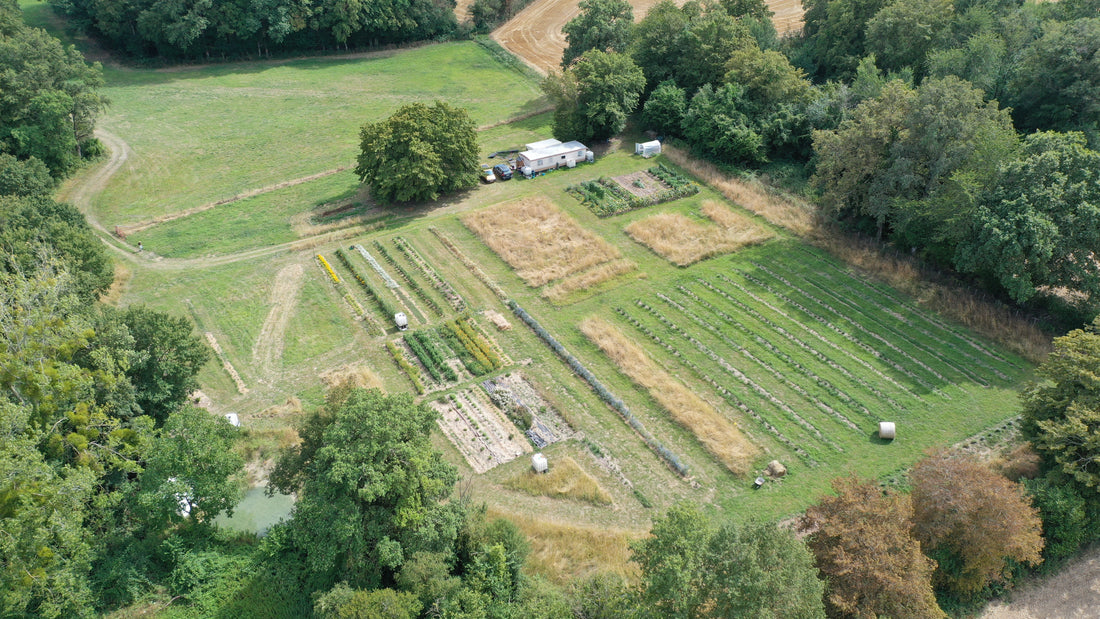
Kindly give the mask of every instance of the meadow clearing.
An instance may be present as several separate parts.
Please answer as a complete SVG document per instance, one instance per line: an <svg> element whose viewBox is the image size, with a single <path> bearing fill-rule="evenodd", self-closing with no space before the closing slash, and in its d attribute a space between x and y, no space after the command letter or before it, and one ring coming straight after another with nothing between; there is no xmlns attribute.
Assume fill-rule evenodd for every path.
<svg viewBox="0 0 1100 619"><path fill-rule="evenodd" d="M513 518L536 537L536 568L558 578L606 565L624 571L625 541L648 530L650 519L678 500L694 501L735 519L790 517L827 490L830 478L850 471L889 480L934 446L995 439L1017 408L1015 389L1032 366L994 343L953 323L794 236L808 215L795 206L736 199L736 183L689 174L674 156L645 160L632 155L631 135L597 147L597 162L527 180L500 182L413 207L379 207L360 191L352 172L359 124L382 117L405 101L442 97L471 109L485 155L550 136L536 81L473 41L351 57L163 69L110 68L107 93L114 101L101 126L118 156L74 179L63 189L104 229L141 224L125 240L109 239L123 265L116 299L189 315L220 356L200 373L205 404L214 412L240 414L258 470L274 449L295 439L291 429L305 411L323 401L325 378L348 377L392 391L416 391L449 419L432 440L462 472L464 493ZM588 180L635 175L657 164L702 183L698 194L601 218L565 189ZM652 228L654 219L678 224L684 233L661 235L662 243L688 252L680 267L633 238L627 229ZM542 483L525 478L536 421L546 427L544 453L565 466ZM490 384L522 379L531 391L516 400L493 399ZM753 491L752 481L774 459L789 472ZM879 420L898 423L899 439L884 443L874 435ZM556 351L512 309L519 306L565 353ZM411 329L399 333L390 316L406 312Z"/></svg>

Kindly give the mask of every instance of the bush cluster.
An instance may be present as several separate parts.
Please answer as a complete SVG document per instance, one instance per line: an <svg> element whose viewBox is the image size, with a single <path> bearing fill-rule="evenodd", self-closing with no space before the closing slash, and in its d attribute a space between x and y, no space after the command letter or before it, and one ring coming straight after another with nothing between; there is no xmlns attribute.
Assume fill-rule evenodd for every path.
<svg viewBox="0 0 1100 619"><path fill-rule="evenodd" d="M403 370L412 382L418 394L423 395L426 390L421 379L419 369L408 361L403 354L393 342L386 341L386 346L399 368Z"/></svg>
<svg viewBox="0 0 1100 619"><path fill-rule="evenodd" d="M431 336L431 331L417 331L408 333L404 337L405 341L416 356L437 382L444 382L444 380L451 382L457 381L457 375L452 367L446 363L446 357L440 349L439 343Z"/></svg>

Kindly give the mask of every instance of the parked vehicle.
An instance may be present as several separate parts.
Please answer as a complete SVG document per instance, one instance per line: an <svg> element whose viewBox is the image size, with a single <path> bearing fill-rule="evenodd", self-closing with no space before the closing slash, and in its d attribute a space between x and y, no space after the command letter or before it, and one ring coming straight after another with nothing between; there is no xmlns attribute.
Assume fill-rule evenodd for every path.
<svg viewBox="0 0 1100 619"><path fill-rule="evenodd" d="M513 173L510 167L506 164L498 164L492 168L492 172L501 180L511 180Z"/></svg>
<svg viewBox="0 0 1100 619"><path fill-rule="evenodd" d="M481 164L481 178L483 182L487 184L492 183L496 181L496 177L493 172L492 168L487 164Z"/></svg>

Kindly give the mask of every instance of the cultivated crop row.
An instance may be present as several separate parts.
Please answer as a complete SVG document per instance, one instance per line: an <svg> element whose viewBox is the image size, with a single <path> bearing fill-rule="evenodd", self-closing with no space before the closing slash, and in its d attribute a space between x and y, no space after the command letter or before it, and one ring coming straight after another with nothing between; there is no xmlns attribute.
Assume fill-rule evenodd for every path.
<svg viewBox="0 0 1100 619"><path fill-rule="evenodd" d="M501 357L490 345L483 335L474 327L468 317L463 316L446 322L443 327L438 330L439 335L444 339L470 372L473 376L481 376L489 372L500 368L503 364Z"/></svg>
<svg viewBox="0 0 1100 619"><path fill-rule="evenodd" d="M337 257L343 265L352 275L359 284L368 297L373 301L386 316L392 316L394 308L392 304L378 292L351 262L343 250L338 249L336 252ZM385 333L384 328L374 320L368 317L370 328L381 334Z"/></svg>
<svg viewBox="0 0 1100 619"><path fill-rule="evenodd" d="M382 279L388 288L395 289L400 286L385 270L371 254L361 245L354 245L352 249L356 249L371 266Z"/></svg>
<svg viewBox="0 0 1100 619"><path fill-rule="evenodd" d="M435 301L406 270L398 261L394 259L379 241L375 239L374 243L375 247L381 256L393 267L394 267L402 278L419 298L438 316L443 316L444 312Z"/></svg>
<svg viewBox="0 0 1100 619"><path fill-rule="evenodd" d="M403 371L413 384L418 394L423 395L426 391L420 372L419 368L408 360L403 352L393 342L387 341L386 346L398 367Z"/></svg>
<svg viewBox="0 0 1100 619"><path fill-rule="evenodd" d="M395 237L393 241L395 245L418 269L421 273L431 284L451 305L455 311L462 312L467 308L464 300L447 281L443 279L433 267L402 237Z"/></svg>
<svg viewBox="0 0 1100 619"><path fill-rule="evenodd" d="M448 356L445 351L446 346L429 330L407 332L403 339L435 381L440 382L455 382L458 378L454 369L447 362Z"/></svg>
<svg viewBox="0 0 1100 619"><path fill-rule="evenodd" d="M365 323L368 331L384 332L370 316L362 306L357 299L352 296L326 259L321 254L317 254L317 260L330 277L345 301L350 305L356 316L356 319Z"/></svg>

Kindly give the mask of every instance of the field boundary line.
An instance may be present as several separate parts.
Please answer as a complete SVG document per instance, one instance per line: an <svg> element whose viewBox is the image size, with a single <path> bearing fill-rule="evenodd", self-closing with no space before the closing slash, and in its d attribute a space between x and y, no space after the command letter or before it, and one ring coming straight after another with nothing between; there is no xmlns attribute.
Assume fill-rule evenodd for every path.
<svg viewBox="0 0 1100 619"><path fill-rule="evenodd" d="M219 200L134 224L116 226L116 234L123 238L129 235L144 231L154 226L183 218L246 199L320 179L348 170L351 166L341 166L336 168L254 189L239 193L232 197Z"/></svg>

